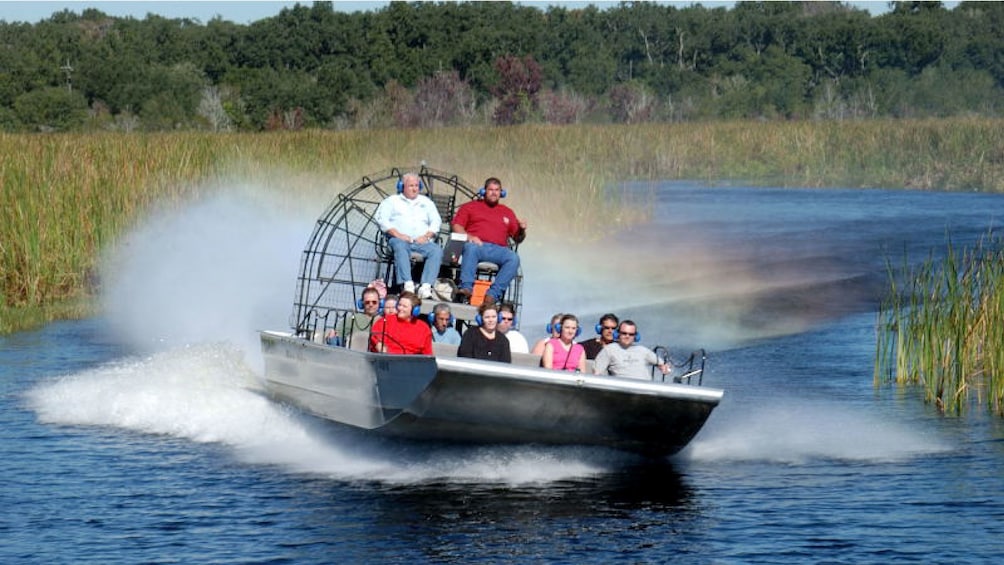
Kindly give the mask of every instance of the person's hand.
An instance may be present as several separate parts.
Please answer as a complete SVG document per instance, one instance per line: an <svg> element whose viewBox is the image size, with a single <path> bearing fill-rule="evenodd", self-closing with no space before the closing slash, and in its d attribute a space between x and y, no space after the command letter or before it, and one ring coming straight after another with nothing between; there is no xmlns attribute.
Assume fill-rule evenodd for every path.
<svg viewBox="0 0 1004 565"><path fill-rule="evenodd" d="M521 230L526 230L528 225L526 220L520 220L519 219L518 224Z"/></svg>
<svg viewBox="0 0 1004 565"><path fill-rule="evenodd" d="M478 237L477 236L469 235L468 237L468 241L475 244L479 246L483 244L482 240Z"/></svg>

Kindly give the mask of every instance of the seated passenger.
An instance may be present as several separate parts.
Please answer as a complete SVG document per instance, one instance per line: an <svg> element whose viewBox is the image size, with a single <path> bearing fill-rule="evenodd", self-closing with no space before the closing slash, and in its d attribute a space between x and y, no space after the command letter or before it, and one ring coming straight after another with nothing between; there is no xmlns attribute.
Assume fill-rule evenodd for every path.
<svg viewBox="0 0 1004 565"><path fill-rule="evenodd" d="M546 342L542 356L542 364L544 368L576 372L583 372L586 368L586 359L583 347L573 341L579 332L578 320L574 315L566 314L561 318L559 337L550 339Z"/></svg>
<svg viewBox="0 0 1004 565"><path fill-rule="evenodd" d="M435 240L439 232L442 221L437 207L427 196L419 194L421 182L417 174L407 173L401 177L399 192L384 199L377 208L374 217L380 228L386 235L394 256L396 280L403 285L403 291L416 292L415 284L412 280L412 273L410 256L413 251L425 257L420 283L417 292L420 298L432 298L431 286L436 280L442 261L442 248Z"/></svg>
<svg viewBox="0 0 1004 565"><path fill-rule="evenodd" d="M512 329L515 321L515 314L514 307L508 303L504 303L499 306L498 311L499 320L498 323L498 331L505 335L510 345L510 351L513 353L529 353L529 348L527 340L519 331Z"/></svg>
<svg viewBox="0 0 1004 565"><path fill-rule="evenodd" d="M343 341L347 340L352 343L358 343L360 339L365 343L374 319L378 315L380 304L380 299L378 290L372 287L367 287L362 292L360 303L363 311L348 315L343 321L341 333L333 329L329 329L325 336L327 345L342 345ZM366 349L365 345L361 345L360 349Z"/></svg>
<svg viewBox="0 0 1004 565"><path fill-rule="evenodd" d="M442 343L454 345L459 345L461 342L461 337L457 330L450 325L453 318L451 310L449 305L445 303L439 303L434 307L430 316L432 323L432 338L434 343Z"/></svg>
<svg viewBox="0 0 1004 565"><path fill-rule="evenodd" d="M479 309L480 325L476 326L470 326L464 333L457 353L457 357L464 357L509 363L511 362L511 355L509 343L505 335L497 331L498 311L494 304L483 303Z"/></svg>
<svg viewBox="0 0 1004 565"><path fill-rule="evenodd" d="M511 209L499 203L503 193L501 182L496 178L488 178L481 192L482 198L463 204L457 211L451 223L453 232L467 234L467 240L464 245L461 262L460 285L457 294L468 298L472 296L478 262L485 261L498 264L499 270L485 296L485 301L501 301L510 283L516 276L520 263L519 257L508 245L508 237L519 243L525 239L527 224L525 220L519 220Z"/></svg>
<svg viewBox="0 0 1004 565"><path fill-rule="evenodd" d="M670 368L666 363L659 359L653 351L637 343L637 328L633 321L625 320L619 325L617 342L602 349L594 363L594 374L599 375L610 375L651 380L652 376L651 370L653 366L658 367L664 375L670 372Z"/></svg>
<svg viewBox="0 0 1004 565"><path fill-rule="evenodd" d="M591 360L595 359L598 353L606 346L614 342L614 335L617 329L619 321L617 315L608 312L601 317L596 327L598 335L594 338L586 339L578 343L584 347L587 359Z"/></svg>
<svg viewBox="0 0 1004 565"><path fill-rule="evenodd" d="M564 314L558 313L552 316L551 322L547 325L546 330L550 335L537 341L531 350L531 354L536 355L542 355L546 344L550 339L559 337L561 324L559 323Z"/></svg>
<svg viewBox="0 0 1004 565"><path fill-rule="evenodd" d="M378 314L377 318L384 317L395 316L397 313L398 296L394 294L389 294L385 297L382 312Z"/></svg>
<svg viewBox="0 0 1004 565"><path fill-rule="evenodd" d="M399 296L396 315L388 315L378 319L374 323L370 334L369 347L370 351L403 354L420 354L433 355L431 330L425 322L418 319L412 313L416 311L422 302L415 293L405 292Z"/></svg>

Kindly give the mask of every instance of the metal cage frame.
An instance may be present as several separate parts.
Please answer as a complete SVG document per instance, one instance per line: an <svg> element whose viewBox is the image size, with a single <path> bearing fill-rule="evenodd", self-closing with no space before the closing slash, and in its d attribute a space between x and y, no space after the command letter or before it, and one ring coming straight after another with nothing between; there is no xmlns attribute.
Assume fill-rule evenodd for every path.
<svg viewBox="0 0 1004 565"><path fill-rule="evenodd" d="M342 319L354 312L364 289L377 279L390 283L392 258L383 235L374 217L377 207L387 197L397 193L397 184L405 173L416 173L422 181L422 194L432 198L443 217L439 238L441 246L448 240L451 229L450 221L460 205L477 198L480 185L476 188L456 175L422 166L416 168L394 167L363 178L337 195L319 218L302 254L290 321L290 325L298 336L310 338L322 329L336 326L335 320ZM522 285L522 267L507 291L504 300L521 309ZM459 277L459 268L453 274Z"/></svg>

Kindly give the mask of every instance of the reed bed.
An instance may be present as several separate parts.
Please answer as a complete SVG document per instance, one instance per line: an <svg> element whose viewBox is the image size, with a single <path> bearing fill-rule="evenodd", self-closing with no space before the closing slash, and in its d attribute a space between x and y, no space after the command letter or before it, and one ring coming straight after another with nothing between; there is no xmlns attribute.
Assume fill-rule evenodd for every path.
<svg viewBox="0 0 1004 565"><path fill-rule="evenodd" d="M922 266L912 269L905 265L897 272L890 268L891 292L879 311L875 380L877 386L890 381L900 385L915 385L924 387L926 400L945 412L955 414L962 413L970 400L986 404L995 414L1004 415L1004 293L1004 241L990 234L971 250L955 250L950 244L944 259L929 258Z"/></svg>
<svg viewBox="0 0 1004 565"><path fill-rule="evenodd" d="M894 187L1004 192L1004 123L999 120L958 120L838 122L745 122L673 124L482 127L423 130L320 131L222 134L205 133L0 135L0 333L54 318L87 311L86 300L96 284L94 270L100 253L153 208L177 206L229 182L251 182L295 202L329 197L364 175L395 165L416 165L424 160L434 168L451 171L476 184L488 176L499 176L510 190L509 203L537 229L564 229L571 237L582 238L646 219L645 202L625 202L609 188L620 181L681 179L786 186Z"/></svg>

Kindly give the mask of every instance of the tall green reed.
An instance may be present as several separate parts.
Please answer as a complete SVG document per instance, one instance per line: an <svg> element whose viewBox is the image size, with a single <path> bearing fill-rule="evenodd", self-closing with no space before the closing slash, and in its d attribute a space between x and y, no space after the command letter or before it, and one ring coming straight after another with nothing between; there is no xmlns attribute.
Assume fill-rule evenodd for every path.
<svg viewBox="0 0 1004 565"><path fill-rule="evenodd" d="M87 296L93 285L95 265L100 252L154 207L176 206L230 181L249 181L294 200L326 201L336 192L366 174L395 165L416 165L422 161L475 183L496 175L511 189L509 202L539 230L561 225L564 233L579 239L646 219L645 202L625 203L608 189L621 180L693 179L793 186L871 186L1004 191L1004 120L929 120L913 121L718 123L441 128L432 130L319 131L217 134L209 133L0 135L0 332L11 330L12 309L42 307Z"/></svg>
<svg viewBox="0 0 1004 565"><path fill-rule="evenodd" d="M984 237L973 248L959 250L949 244L944 257L937 260L932 254L921 266L912 268L906 263L899 269L889 268L890 290L878 312L875 378L876 385L892 382L901 385L923 387L926 400L945 412L955 414L963 412L969 402L986 403L991 411L1004 417L1004 329L1004 240L991 233Z"/></svg>

